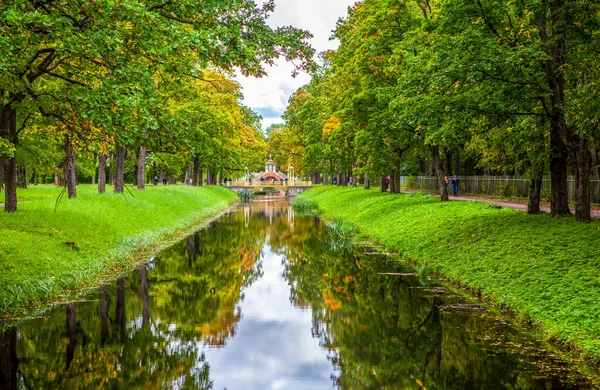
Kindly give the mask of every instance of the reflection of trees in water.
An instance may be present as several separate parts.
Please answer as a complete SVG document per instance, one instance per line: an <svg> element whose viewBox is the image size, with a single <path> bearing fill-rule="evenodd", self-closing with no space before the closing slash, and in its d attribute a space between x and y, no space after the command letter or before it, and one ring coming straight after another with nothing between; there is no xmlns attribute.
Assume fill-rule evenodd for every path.
<svg viewBox="0 0 600 390"><path fill-rule="evenodd" d="M53 312L47 319L25 323L19 330L13 329L0 333L0 389L95 388L109 385L121 388L174 388L212 389L212 383L209 377L209 366L203 355L194 344L177 338L170 332L169 324L157 322L144 322L144 301L148 299L142 274L132 275L128 280L120 279L115 285L103 287L99 292L99 302L67 305L65 309ZM132 294L124 294L128 286ZM136 316L130 313L143 313Z"/></svg>
<svg viewBox="0 0 600 390"><path fill-rule="evenodd" d="M313 307L312 333L329 355L337 371L332 378L337 387L347 389L418 388L422 385L428 388L450 389L469 388L563 388L556 385L556 378L565 373L555 373L552 362L538 363L545 355L535 343L525 341L514 331L496 324L492 315L482 315L478 312L445 312L442 308L458 298L406 273L402 266L379 257L362 258L352 254L345 256L334 255L327 251L320 229L310 228L305 233L292 236L281 251L286 253L285 276L291 288L291 301L308 303ZM304 231L297 217L294 230ZM514 348L497 347L493 344L514 345ZM531 351L530 355L523 353L524 346ZM386 275L377 272L397 274ZM543 371L538 367L546 365Z"/></svg>
<svg viewBox="0 0 600 390"><path fill-rule="evenodd" d="M29 322L19 329L1 333L1 346L0 383L10 389L21 387L27 382L27 388L94 388L109 384L134 388L179 388L210 389L209 366L198 342L216 346L223 346L227 339L233 336L241 315L238 303L243 298L242 291L262 275L260 259L262 255L261 249L271 226L257 214L248 227L244 227L242 214L232 214L204 231L194 234L164 253L154 263L140 268L139 272L100 289L97 302L68 306L63 310L53 312L47 319Z"/></svg>
<svg viewBox="0 0 600 390"><path fill-rule="evenodd" d="M172 323L177 325L176 333L183 333L188 337L214 347L224 346L227 340L235 335L237 324L241 318L241 312L238 304L243 297L242 291L262 275L260 259L262 255L261 249L266 235L266 229L262 223L252 223L246 228L243 223L243 213L235 213L221 219L210 228L189 237L179 244L162 253L149 276L150 284L150 295L154 298L151 303L153 313L160 313L160 320L168 319Z"/></svg>
<svg viewBox="0 0 600 390"><path fill-rule="evenodd" d="M533 376L540 372L517 360L523 356L509 349L495 349L490 346L500 340L504 346L512 342L520 349L537 348L472 313L449 313L440 309L452 299L413 276L377 274L379 270L402 273L402 267L379 258L367 260L355 255L341 256L327 252L322 228L317 218L297 217L282 205L254 203L241 213L230 214L208 229L189 237L134 274L100 290L98 302L70 306L54 312L48 318L26 323L18 329L0 333L0 390L22 388L180 388L211 389L210 369L199 344L222 346L234 335L241 316L239 303L243 298L243 289L261 277L262 248L267 239L273 250L286 258L284 274L291 287L290 301L297 307L312 307L312 331L336 368L334 383L342 389L417 388L419 382L430 388L495 388L501 383L512 388L558 388L559 382L551 383ZM487 346L482 346L481 338L489 340Z"/></svg>
<svg viewBox="0 0 600 390"><path fill-rule="evenodd" d="M19 363L17 356L17 334L16 329L10 329L0 333L0 390L17 390L19 381L18 382L19 371L18 367Z"/></svg>

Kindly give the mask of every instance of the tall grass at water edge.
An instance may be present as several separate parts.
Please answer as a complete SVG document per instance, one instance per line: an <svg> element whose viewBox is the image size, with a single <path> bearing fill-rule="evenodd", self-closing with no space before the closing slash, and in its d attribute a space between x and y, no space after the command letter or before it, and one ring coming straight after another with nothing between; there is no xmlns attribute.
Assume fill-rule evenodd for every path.
<svg viewBox="0 0 600 390"><path fill-rule="evenodd" d="M315 215L319 205L315 202L309 201L297 197L292 201L291 205L293 209L295 214L299 216L306 216Z"/></svg>
<svg viewBox="0 0 600 390"><path fill-rule="evenodd" d="M334 220L326 223L328 236L327 241L328 247L331 252L338 253L347 253L353 251L357 245L354 237L359 233L359 229L341 220Z"/></svg>
<svg viewBox="0 0 600 390"><path fill-rule="evenodd" d="M0 317L6 319L27 315L42 309L53 301L76 295L81 291L115 277L120 273L130 270L132 264L145 259L172 239L174 235L200 223L235 200L237 194L221 187L151 186L144 191L132 190L131 194L114 194L107 187L107 193L100 195L94 186L79 186L76 199L63 199L56 206L56 200L63 189L50 186L40 186L18 191L19 209L16 213L0 213Z"/></svg>
<svg viewBox="0 0 600 390"><path fill-rule="evenodd" d="M517 210L489 208L486 203L458 201L440 202L438 197L421 194L392 194L369 190L323 186L314 188L299 195L299 199L317 203L325 218L341 220L359 228L361 232L359 236L366 236L400 253L421 267L425 267L515 312L522 321L538 325L547 339L577 350L584 357L596 363L600 362L600 254L600 222L580 223L571 217L552 217L544 213L533 217Z"/></svg>

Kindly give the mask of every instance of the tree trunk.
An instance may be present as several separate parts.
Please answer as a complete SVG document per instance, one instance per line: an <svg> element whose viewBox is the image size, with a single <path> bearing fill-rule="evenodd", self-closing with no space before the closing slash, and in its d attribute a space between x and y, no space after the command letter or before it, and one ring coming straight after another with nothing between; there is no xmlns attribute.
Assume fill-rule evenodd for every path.
<svg viewBox="0 0 600 390"><path fill-rule="evenodd" d="M65 159L63 167L64 171L65 183L67 188L68 198L76 198L76 170L75 163L76 157L73 149L73 145L71 141L71 137L69 135L65 135Z"/></svg>
<svg viewBox="0 0 600 390"><path fill-rule="evenodd" d="M381 181L381 192L385 192L387 191L387 187L385 181L386 177L385 176L380 179Z"/></svg>
<svg viewBox="0 0 600 390"><path fill-rule="evenodd" d="M115 173L114 193L124 193L124 169L126 149L123 145L118 145L116 150L115 163L116 164Z"/></svg>
<svg viewBox="0 0 600 390"><path fill-rule="evenodd" d="M389 187L390 193L394 193L395 192L395 188L396 184L395 182L396 178L395 171L392 171L390 177L390 182Z"/></svg>
<svg viewBox="0 0 600 390"><path fill-rule="evenodd" d="M207 168L206 171L206 183L207 185L211 185L212 183L211 184L212 177L212 173L210 168Z"/></svg>
<svg viewBox="0 0 600 390"><path fill-rule="evenodd" d="M597 204L600 203L600 168L598 160L598 150L594 147L590 149L591 158L592 174L594 182L593 187L593 202Z"/></svg>
<svg viewBox="0 0 600 390"><path fill-rule="evenodd" d="M440 192L440 200L443 202L449 200L448 195L448 189L444 179L445 179L445 173L442 168L442 163L441 165L440 157L439 146L432 146L431 148L433 164L436 175L438 179L438 183Z"/></svg>
<svg viewBox="0 0 600 390"><path fill-rule="evenodd" d="M565 104L563 66L565 62L566 41L565 30L564 0L553 0L549 2L550 9L551 31L553 36L549 37L546 23L546 15L541 12L537 21L540 38L546 52L552 58L541 63L546 76L546 81L552 93L550 97L550 146L551 156L550 163L551 185L551 212L553 216L570 214L568 202L568 183L567 179L568 159L567 130L563 108Z"/></svg>
<svg viewBox="0 0 600 390"><path fill-rule="evenodd" d="M419 170L419 174L423 175L427 174L427 167L426 162L424 158L419 158L418 161Z"/></svg>
<svg viewBox="0 0 600 390"><path fill-rule="evenodd" d="M202 181L202 178L199 179L199 173L200 169L199 164L199 159L196 155L193 158L193 162L192 181L192 185L194 186L198 186L199 184L199 180Z"/></svg>
<svg viewBox="0 0 600 390"><path fill-rule="evenodd" d="M444 171L448 174L450 174L452 171L452 159L453 155L451 151L447 150L446 150L444 154L445 156L445 160Z"/></svg>
<svg viewBox="0 0 600 390"><path fill-rule="evenodd" d="M369 189L370 187L370 185L368 171L365 171L364 174L364 189Z"/></svg>
<svg viewBox="0 0 600 390"><path fill-rule="evenodd" d="M104 153L98 153L98 192L101 194L105 193L106 183L106 157Z"/></svg>
<svg viewBox="0 0 600 390"><path fill-rule="evenodd" d="M540 174L539 176L530 180L529 190L528 205L527 210L528 214L540 214L540 202L541 196L542 178Z"/></svg>
<svg viewBox="0 0 600 390"><path fill-rule="evenodd" d="M114 185L114 175L115 165L113 162L108 170L108 184L113 185ZM115 156L114 153L111 153L110 158L114 161Z"/></svg>
<svg viewBox="0 0 600 390"><path fill-rule="evenodd" d="M576 169L575 182L576 186L575 191L575 213L577 220L587 222L591 221L590 179L590 157L588 141L585 137L578 136L574 136L575 157Z"/></svg>
<svg viewBox="0 0 600 390"><path fill-rule="evenodd" d="M395 180L394 181L394 193L400 193L400 183L401 177L399 168L394 171Z"/></svg>
<svg viewBox="0 0 600 390"><path fill-rule="evenodd" d="M34 172L33 181L34 179L34 186L37 186L39 183L39 175L37 169L35 169ZM0 187L1 185L1 179L0 181Z"/></svg>
<svg viewBox="0 0 600 390"><path fill-rule="evenodd" d="M126 322L125 289L125 280L126 279L122 278L117 280L116 304L115 321L119 329L120 333L121 341L125 341L126 331Z"/></svg>
<svg viewBox="0 0 600 390"><path fill-rule="evenodd" d="M202 186L203 184L203 169L200 168L198 171L198 186Z"/></svg>
<svg viewBox="0 0 600 390"><path fill-rule="evenodd" d="M473 168L474 164L472 158L469 157L465 159L464 168L464 175L467 176L472 176L473 174Z"/></svg>
<svg viewBox="0 0 600 390"><path fill-rule="evenodd" d="M142 320L143 325L150 324L149 303L149 291L147 273L146 265L141 265L139 269L140 278L141 284L141 290L143 307L142 316Z"/></svg>
<svg viewBox="0 0 600 390"><path fill-rule="evenodd" d="M68 371L71 363L73 359L77 340L77 333L76 310L76 306L73 304L69 304L67 307L66 325L67 331L66 359L66 370Z"/></svg>
<svg viewBox="0 0 600 390"><path fill-rule="evenodd" d="M0 156L0 192L2 192L4 188L3 179L4 181L4 170L5 158L4 156Z"/></svg>
<svg viewBox="0 0 600 390"><path fill-rule="evenodd" d="M453 157L454 157L454 170L453 174L459 176L460 174L460 149L459 149L457 150L456 150Z"/></svg>
<svg viewBox="0 0 600 390"><path fill-rule="evenodd" d="M184 183L185 185L189 185L190 183L189 179L190 179L192 170L191 166L187 165L185 168Z"/></svg>
<svg viewBox="0 0 600 390"><path fill-rule="evenodd" d="M17 179L17 166L15 156L11 157L4 157L3 177L5 189L5 212L13 212L17 211L17 188L18 184ZM0 103L0 136L7 141L16 146L17 142L17 135L16 120L17 114L15 109L9 104L11 103L5 104Z"/></svg>
<svg viewBox="0 0 600 390"><path fill-rule="evenodd" d="M109 335L108 319L109 307L109 298L106 290L106 286L102 286L100 290L99 295L99 313L101 321L101 345L103 345L107 342Z"/></svg>
<svg viewBox="0 0 600 390"><path fill-rule="evenodd" d="M146 159L147 151L144 146L140 146L138 154L137 169L137 188L140 190L145 190L146 163Z"/></svg>
<svg viewBox="0 0 600 390"><path fill-rule="evenodd" d="M17 332L16 327L0 332L0 389L5 390L16 390L20 388L18 385L18 366L19 362L17 352Z"/></svg>
<svg viewBox="0 0 600 390"><path fill-rule="evenodd" d="M29 171L27 163L23 169L24 173L24 184L25 188L28 188L30 183L29 176Z"/></svg>

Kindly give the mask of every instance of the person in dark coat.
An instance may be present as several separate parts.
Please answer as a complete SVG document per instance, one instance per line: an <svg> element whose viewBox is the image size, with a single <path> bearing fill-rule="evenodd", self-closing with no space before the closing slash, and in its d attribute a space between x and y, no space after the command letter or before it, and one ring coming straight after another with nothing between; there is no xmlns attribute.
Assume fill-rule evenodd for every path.
<svg viewBox="0 0 600 390"><path fill-rule="evenodd" d="M459 186L460 180L454 175L451 180L451 184L453 189L453 193L454 197L456 197L458 196Z"/></svg>

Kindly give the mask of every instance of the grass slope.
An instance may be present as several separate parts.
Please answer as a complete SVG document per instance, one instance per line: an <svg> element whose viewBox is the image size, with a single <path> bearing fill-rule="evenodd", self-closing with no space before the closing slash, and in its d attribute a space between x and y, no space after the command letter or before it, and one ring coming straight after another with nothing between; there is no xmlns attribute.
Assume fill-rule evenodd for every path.
<svg viewBox="0 0 600 390"><path fill-rule="evenodd" d="M72 298L80 291L114 278L140 261L145 260L155 252L186 231L212 216L237 198L234 192L220 187L150 186L144 191L133 190L132 194L116 195L108 188L106 194L99 195L95 186L79 186L77 199L63 199L54 212L55 202L62 189L51 186L39 186L18 192L19 208L17 213L0 213L0 317L7 319L34 313L53 301Z"/></svg>
<svg viewBox="0 0 600 390"><path fill-rule="evenodd" d="M548 338L578 349L584 357L599 362L600 355L600 222L587 224L576 222L574 218L553 218L546 214L531 216L516 210L490 208L486 203L458 201L443 203L437 197L421 194L393 194L370 190L326 186L315 188L301 194L301 199L316 202L327 217L341 219L358 227L363 234L401 253L420 265L436 268L442 275L469 287L505 306L514 309L523 320L531 320L540 325Z"/></svg>

